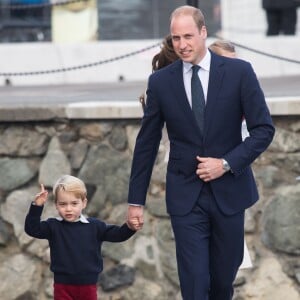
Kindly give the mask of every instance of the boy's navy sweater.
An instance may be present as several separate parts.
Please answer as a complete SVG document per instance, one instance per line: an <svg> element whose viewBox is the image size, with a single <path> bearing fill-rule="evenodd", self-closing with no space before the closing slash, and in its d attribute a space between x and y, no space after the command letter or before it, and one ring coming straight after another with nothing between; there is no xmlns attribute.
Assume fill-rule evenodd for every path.
<svg viewBox="0 0 300 300"><path fill-rule="evenodd" d="M55 218L50 218L41 222L41 215L43 210L43 206L31 205L29 212L26 217L25 224L25 232L30 236L41 239L47 239L49 243L51 263L50 268L54 275L54 282L57 283L78 285L97 284L98 276L103 268L103 262L101 254L101 246L103 241L116 242L121 242L130 238L135 232L128 228L127 223L121 226L113 225L109 225L95 218L86 218L90 223L60 221Z"/></svg>

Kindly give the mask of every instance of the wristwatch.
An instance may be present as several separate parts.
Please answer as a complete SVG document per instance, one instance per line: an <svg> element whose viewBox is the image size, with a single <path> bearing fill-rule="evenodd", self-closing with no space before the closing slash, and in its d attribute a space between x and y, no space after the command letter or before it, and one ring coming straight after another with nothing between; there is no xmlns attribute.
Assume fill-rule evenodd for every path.
<svg viewBox="0 0 300 300"><path fill-rule="evenodd" d="M223 166L223 170L226 172L230 171L230 169L231 169L229 164L228 163L225 159L222 159Z"/></svg>

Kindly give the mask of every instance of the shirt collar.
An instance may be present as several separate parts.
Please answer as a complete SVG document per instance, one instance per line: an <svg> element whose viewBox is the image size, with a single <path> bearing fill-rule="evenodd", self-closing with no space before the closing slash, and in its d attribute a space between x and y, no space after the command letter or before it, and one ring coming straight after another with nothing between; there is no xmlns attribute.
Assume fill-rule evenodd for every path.
<svg viewBox="0 0 300 300"><path fill-rule="evenodd" d="M211 54L208 48L205 55L198 65L203 69L203 70L208 71L210 70ZM193 65L191 63L183 61L183 67L184 73L186 73L190 71Z"/></svg>
<svg viewBox="0 0 300 300"><path fill-rule="evenodd" d="M88 223L89 223L89 222L85 216L84 215L80 215L80 217L74 222ZM63 221L63 218L59 216L60 217L55 218L59 221Z"/></svg>

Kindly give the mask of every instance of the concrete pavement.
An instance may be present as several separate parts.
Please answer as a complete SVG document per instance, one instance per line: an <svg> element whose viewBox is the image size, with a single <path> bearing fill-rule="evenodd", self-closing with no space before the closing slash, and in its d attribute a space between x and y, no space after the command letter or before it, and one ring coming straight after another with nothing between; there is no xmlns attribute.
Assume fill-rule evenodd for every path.
<svg viewBox="0 0 300 300"><path fill-rule="evenodd" d="M146 81L125 82L90 84L55 85L39 86L10 86L0 87L0 106L9 105L22 105L26 106L35 105L59 105L67 103L108 101L131 101L135 102L146 87ZM281 97L300 97L300 75L288 76L260 78L259 80L266 97L266 98Z"/></svg>
<svg viewBox="0 0 300 300"><path fill-rule="evenodd" d="M90 84L33 86L8 86L0 88L0 121L19 121L42 120L50 120L54 118L86 119L93 118L141 118L142 111L137 97L146 89L146 82L141 81L139 82L126 82ZM270 110L273 115L287 114L300 115L300 75L298 76L289 76L261 78L259 80L266 97Z"/></svg>

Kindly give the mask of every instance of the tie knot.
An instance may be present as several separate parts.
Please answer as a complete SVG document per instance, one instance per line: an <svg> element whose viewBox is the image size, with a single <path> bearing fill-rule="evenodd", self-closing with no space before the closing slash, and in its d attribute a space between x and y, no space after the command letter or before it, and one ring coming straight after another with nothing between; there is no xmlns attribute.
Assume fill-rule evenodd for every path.
<svg viewBox="0 0 300 300"><path fill-rule="evenodd" d="M193 65L192 68L193 74L197 74L200 69L200 66L198 65Z"/></svg>

